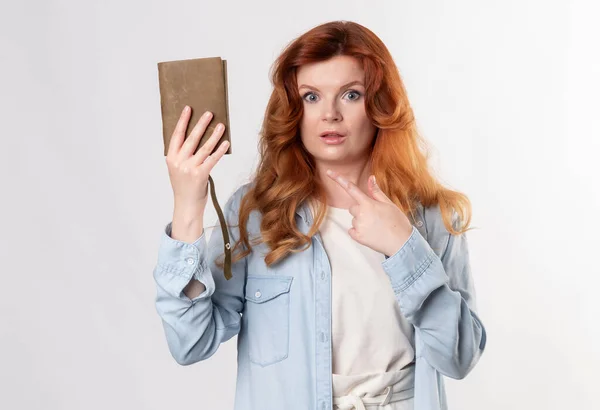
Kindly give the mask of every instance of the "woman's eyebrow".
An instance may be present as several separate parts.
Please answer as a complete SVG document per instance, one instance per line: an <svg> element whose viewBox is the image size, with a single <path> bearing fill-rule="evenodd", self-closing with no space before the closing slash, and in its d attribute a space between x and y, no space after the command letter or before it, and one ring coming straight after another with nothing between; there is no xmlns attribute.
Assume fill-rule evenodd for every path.
<svg viewBox="0 0 600 410"><path fill-rule="evenodd" d="M349 87L353 85L359 85L364 86L361 81L356 80L348 83L340 87L340 89L343 89ZM318 88L309 85L303 84L299 86L299 89L303 88L307 88L319 91Z"/></svg>

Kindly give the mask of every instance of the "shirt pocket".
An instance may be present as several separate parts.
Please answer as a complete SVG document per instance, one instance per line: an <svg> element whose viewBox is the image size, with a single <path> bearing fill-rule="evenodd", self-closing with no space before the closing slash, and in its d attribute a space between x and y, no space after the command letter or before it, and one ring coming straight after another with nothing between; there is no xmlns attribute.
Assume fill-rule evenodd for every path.
<svg viewBox="0 0 600 410"><path fill-rule="evenodd" d="M289 293L293 277L285 276L264 276L248 275L245 291L246 304L244 313L246 317L249 355L249 361L264 367L283 360L289 356L290 295Z"/></svg>

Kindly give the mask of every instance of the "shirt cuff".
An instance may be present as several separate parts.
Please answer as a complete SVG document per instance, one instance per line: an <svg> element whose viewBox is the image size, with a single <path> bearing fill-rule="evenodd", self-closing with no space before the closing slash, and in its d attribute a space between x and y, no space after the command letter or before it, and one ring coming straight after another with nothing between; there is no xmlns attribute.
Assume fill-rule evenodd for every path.
<svg viewBox="0 0 600 410"><path fill-rule="evenodd" d="M165 227L161 236L158 258L158 263L161 267L163 272L171 273L175 275L182 276L189 280L198 271L202 271L206 269L207 252L207 246L205 233L204 229L201 236L192 243L185 242L171 238L172 230L172 222L169 222Z"/></svg>
<svg viewBox="0 0 600 410"><path fill-rule="evenodd" d="M389 277L393 288L395 292L405 290L422 275L431 264L436 255L428 243L414 225L410 236L403 246L394 254L383 261L381 265L386 273Z"/></svg>

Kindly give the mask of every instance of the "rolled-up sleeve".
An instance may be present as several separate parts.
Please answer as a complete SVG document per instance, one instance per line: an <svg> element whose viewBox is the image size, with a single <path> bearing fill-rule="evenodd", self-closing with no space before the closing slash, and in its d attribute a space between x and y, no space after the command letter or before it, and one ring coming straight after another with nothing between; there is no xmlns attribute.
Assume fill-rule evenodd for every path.
<svg viewBox="0 0 600 410"><path fill-rule="evenodd" d="M474 284L471 272L466 234L452 235L445 229L439 234L447 236L447 245L439 257L418 230L414 226L411 235L402 248L382 262L382 266L388 275L397 301L404 316L413 324L423 343L423 355L432 366L446 376L457 379L464 378L472 369L478 361L485 347L486 341L486 332L483 324L476 313ZM456 212L453 218L453 225L457 226ZM439 213L429 213L433 216L440 218Z"/></svg>
<svg viewBox="0 0 600 410"><path fill-rule="evenodd" d="M246 273L246 257L231 265L232 276L231 280L226 280L222 269L217 266L215 262L224 252L224 241L222 232L217 222L208 242L205 236L206 230L191 244L171 238L172 221L166 225L161 235L157 262L153 272L157 292L155 302L156 310L161 318L169 350L174 359L181 365L188 365L208 358L216 352L220 344L238 334L241 326L241 313L244 303L244 288ZM239 237L238 220L237 221L240 189L227 202L224 207L224 215L227 222L232 247ZM191 299L182 291L193 278L202 283L207 288L203 293Z"/></svg>

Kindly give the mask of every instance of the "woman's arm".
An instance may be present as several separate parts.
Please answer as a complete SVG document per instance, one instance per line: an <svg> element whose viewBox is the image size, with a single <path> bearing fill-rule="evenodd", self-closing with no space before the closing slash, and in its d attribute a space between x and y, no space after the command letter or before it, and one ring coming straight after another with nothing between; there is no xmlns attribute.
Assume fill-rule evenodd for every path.
<svg viewBox="0 0 600 410"><path fill-rule="evenodd" d="M486 341L486 330L475 312L475 290L470 265L466 234L452 235L443 227L438 207L425 211L425 217L438 218L428 229L428 235L440 235L447 238L447 245L439 257L416 228L402 248L381 263L390 279L398 303L404 316L415 326L423 344L422 354L432 366L446 376L457 379L462 379L469 373L478 361L485 347ZM453 220L455 228L457 218L455 213Z"/></svg>
<svg viewBox="0 0 600 410"><path fill-rule="evenodd" d="M215 265L215 258L223 253L224 247L223 235L221 229L214 229L207 245L205 230L193 244L171 238L171 222L162 234L157 264L154 269L154 277L157 291L155 305L162 322L169 350L174 359L181 365L188 365L208 358L216 352L220 344L230 339L240 331L241 323L241 313L244 303L244 291L246 272L246 257L231 265L232 279L225 280L223 270ZM227 202L224 207L224 215L229 227L230 239L232 246L239 237L237 226L237 211L241 194L241 187ZM192 299L185 294L194 286L203 288L200 293ZM194 279L200 283L194 285Z"/></svg>

